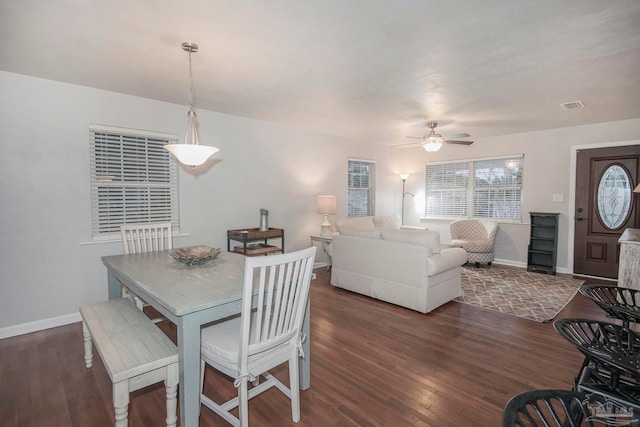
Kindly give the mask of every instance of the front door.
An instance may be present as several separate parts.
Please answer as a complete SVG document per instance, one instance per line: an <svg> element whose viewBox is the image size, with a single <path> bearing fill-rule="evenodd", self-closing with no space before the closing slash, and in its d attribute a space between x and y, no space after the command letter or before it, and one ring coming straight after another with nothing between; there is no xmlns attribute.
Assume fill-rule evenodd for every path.
<svg viewBox="0 0 640 427"><path fill-rule="evenodd" d="M619 250L618 240L625 228L638 228L640 224L640 203L632 191L638 185L640 174L640 145L579 150L577 154L576 173L576 189L574 223L575 234L574 245L574 274L613 278L617 278Z"/></svg>

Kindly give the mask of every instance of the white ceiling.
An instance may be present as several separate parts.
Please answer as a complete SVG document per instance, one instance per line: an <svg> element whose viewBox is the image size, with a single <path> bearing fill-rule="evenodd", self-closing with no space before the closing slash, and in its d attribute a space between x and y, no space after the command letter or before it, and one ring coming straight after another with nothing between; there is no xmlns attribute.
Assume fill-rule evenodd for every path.
<svg viewBox="0 0 640 427"><path fill-rule="evenodd" d="M439 132L445 135L466 132L474 138L627 119L640 117L640 1L636 0L254 0L233 1L211 0L0 0L0 69L8 71L186 105L188 86L187 55L180 47L182 41L197 42L201 50L192 57L197 109L205 109L363 141L391 145L408 143L405 136L427 134L426 120L440 121ZM587 108L565 111L560 103L582 100Z"/></svg>

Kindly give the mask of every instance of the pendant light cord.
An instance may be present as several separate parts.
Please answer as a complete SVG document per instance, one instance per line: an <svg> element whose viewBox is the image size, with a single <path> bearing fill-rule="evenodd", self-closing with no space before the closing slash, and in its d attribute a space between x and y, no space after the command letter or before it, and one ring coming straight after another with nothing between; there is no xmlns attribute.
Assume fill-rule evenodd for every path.
<svg viewBox="0 0 640 427"><path fill-rule="evenodd" d="M191 54L191 50L189 50L188 53L188 60L189 78L190 84L189 97L188 99L190 110L194 110L193 105L193 78L192 71Z"/></svg>

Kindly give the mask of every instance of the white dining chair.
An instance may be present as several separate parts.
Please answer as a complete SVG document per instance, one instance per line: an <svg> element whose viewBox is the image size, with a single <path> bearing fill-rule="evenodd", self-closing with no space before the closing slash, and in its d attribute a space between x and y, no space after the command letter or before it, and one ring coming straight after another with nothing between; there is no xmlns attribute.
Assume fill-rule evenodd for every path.
<svg viewBox="0 0 640 427"><path fill-rule="evenodd" d="M147 252L163 250L173 248L172 231L172 224L168 222L152 223L126 224L121 226L121 232L124 254ZM127 288L123 287L123 296L132 299L140 310L144 311L145 302ZM152 319L155 324L166 319L163 317Z"/></svg>
<svg viewBox="0 0 640 427"><path fill-rule="evenodd" d="M125 254L146 252L164 250L173 248L172 233L172 224L169 222L153 223L125 224L121 226L121 232L124 252Z"/></svg>
<svg viewBox="0 0 640 427"><path fill-rule="evenodd" d="M248 257L245 261L242 307L240 316L204 328L201 333L201 403L235 426L248 426L248 400L274 386L291 399L292 421L298 422L300 417L299 372L298 358L303 357L302 344L305 338L301 333L308 298L316 247L311 247L297 252L261 257ZM205 363L232 378L238 390L238 396L220 405L206 396L203 391ZM267 371L288 361L289 375L289 388ZM230 411L239 406L238 419ZM265 381L259 384L258 377L263 376Z"/></svg>

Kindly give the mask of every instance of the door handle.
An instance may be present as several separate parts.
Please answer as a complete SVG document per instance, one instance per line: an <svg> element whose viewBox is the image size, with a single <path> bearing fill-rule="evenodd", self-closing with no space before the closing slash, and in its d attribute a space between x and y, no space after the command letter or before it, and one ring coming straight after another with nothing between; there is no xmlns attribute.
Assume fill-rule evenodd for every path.
<svg viewBox="0 0 640 427"><path fill-rule="evenodd" d="M585 218L578 216L580 217L576 217L576 221L583 221Z"/></svg>

